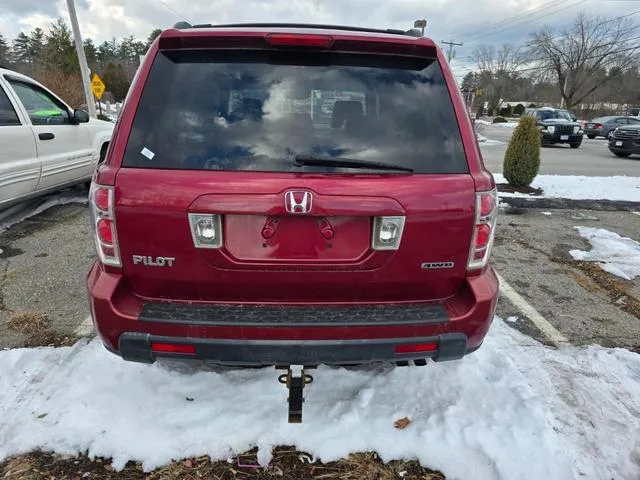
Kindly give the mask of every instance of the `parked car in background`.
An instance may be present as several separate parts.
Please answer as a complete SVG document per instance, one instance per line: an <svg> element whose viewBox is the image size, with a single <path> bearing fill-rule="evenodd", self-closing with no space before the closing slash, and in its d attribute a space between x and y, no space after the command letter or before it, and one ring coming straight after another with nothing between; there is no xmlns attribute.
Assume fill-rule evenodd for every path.
<svg viewBox="0 0 640 480"><path fill-rule="evenodd" d="M540 108L530 108L526 109L523 115L535 117L540 131L542 146L557 144L569 144L571 148L577 148L581 145L583 137L583 130L582 126L571 113L566 110L549 107L544 107Z"/></svg>
<svg viewBox="0 0 640 480"><path fill-rule="evenodd" d="M113 123L90 118L87 112L80 110L73 110L50 90L29 77L7 69L0 69L0 209L28 199L81 183L89 182L99 162L104 159L113 129Z"/></svg>
<svg viewBox="0 0 640 480"><path fill-rule="evenodd" d="M607 116L596 118L588 122L585 129L585 133L589 139L593 139L599 137L609 138L611 132L612 132L619 127L631 124L640 124L640 118L623 116Z"/></svg>
<svg viewBox="0 0 640 480"><path fill-rule="evenodd" d="M609 150L617 156L625 158L631 155L640 155L640 122L615 128L610 137L608 146Z"/></svg>
<svg viewBox="0 0 640 480"><path fill-rule="evenodd" d="M485 167L462 96L442 50L430 39L403 32L350 27L275 25L190 26L185 24L164 31L151 46L123 108L106 161L99 167L89 197L98 258L87 277L93 322L105 347L125 360L150 363L161 357L247 367L280 366L290 371L280 379L290 390L290 421L300 421L301 389L308 377L300 369L322 364L354 365L378 362L424 365L427 359L457 360L480 347L492 321L498 295L498 280L489 260L498 214L496 182Z"/></svg>

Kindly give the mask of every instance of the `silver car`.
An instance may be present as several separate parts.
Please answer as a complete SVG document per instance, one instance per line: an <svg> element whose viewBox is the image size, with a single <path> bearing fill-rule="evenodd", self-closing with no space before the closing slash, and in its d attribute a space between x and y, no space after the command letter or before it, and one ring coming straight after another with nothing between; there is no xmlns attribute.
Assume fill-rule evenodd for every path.
<svg viewBox="0 0 640 480"><path fill-rule="evenodd" d="M593 139L599 137L609 138L610 135L616 128L627 125L635 125L640 124L640 118L636 117L616 116L608 116L596 118L588 122L585 127L585 133L589 139Z"/></svg>

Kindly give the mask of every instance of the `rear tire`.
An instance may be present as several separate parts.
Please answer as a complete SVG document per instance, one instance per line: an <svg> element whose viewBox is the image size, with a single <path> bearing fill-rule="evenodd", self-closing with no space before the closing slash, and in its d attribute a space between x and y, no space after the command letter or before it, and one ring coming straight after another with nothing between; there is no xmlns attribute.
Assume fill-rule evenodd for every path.
<svg viewBox="0 0 640 480"><path fill-rule="evenodd" d="M617 157L626 158L630 156L631 155L630 153L620 152L613 152Z"/></svg>
<svg viewBox="0 0 640 480"><path fill-rule="evenodd" d="M586 136L590 139L595 139L596 137L596 135L588 135Z"/></svg>
<svg viewBox="0 0 640 480"><path fill-rule="evenodd" d="M581 143L570 143L570 147L573 149L576 149L580 147Z"/></svg>

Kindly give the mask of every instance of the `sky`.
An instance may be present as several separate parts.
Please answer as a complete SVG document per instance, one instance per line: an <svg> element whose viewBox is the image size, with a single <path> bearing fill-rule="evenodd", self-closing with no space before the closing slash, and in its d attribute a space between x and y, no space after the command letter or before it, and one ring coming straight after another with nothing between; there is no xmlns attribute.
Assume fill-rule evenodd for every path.
<svg viewBox="0 0 640 480"><path fill-rule="evenodd" d="M425 34L439 42L451 40L464 43L463 47L456 47L458 74L462 74L470 63L469 57L476 46L482 43L499 45L503 43L521 43L533 31L546 24L557 26L565 24L581 11L611 16L619 16L639 12L630 17L640 22L640 0L373 0L75 0L80 25L83 37L91 37L97 42L132 35L144 40L154 28L169 28L177 21L187 20L193 23L270 22L288 22L321 23L407 29L412 27L414 20L425 18L429 22ZM58 17L68 19L67 0L0 0L0 31L6 38L13 38L21 31L29 32L36 27L44 28Z"/></svg>

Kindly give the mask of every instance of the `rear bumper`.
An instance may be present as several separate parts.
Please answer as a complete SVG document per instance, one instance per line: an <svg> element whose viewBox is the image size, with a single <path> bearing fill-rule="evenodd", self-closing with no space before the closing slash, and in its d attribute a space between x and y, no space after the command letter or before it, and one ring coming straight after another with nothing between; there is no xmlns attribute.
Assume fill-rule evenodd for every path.
<svg viewBox="0 0 640 480"><path fill-rule="evenodd" d="M427 358L439 361L458 359L481 346L493 318L498 294L498 280L491 266L480 275L466 279L456 296L440 304L326 305L231 305L172 303L160 303L141 298L129 292L123 276L106 272L96 262L88 275L87 283L93 320L98 334L107 349L127 360L153 363L159 356L239 366L343 364L358 364L383 361L399 362ZM190 353L169 353L152 348L153 343L189 345ZM408 346L416 344L436 344L428 350L408 353L398 345Z"/></svg>
<svg viewBox="0 0 640 480"><path fill-rule="evenodd" d="M151 347L155 344L188 345L195 347L195 353L191 354L169 353L163 352L161 356L175 359L200 360L222 365L245 366L275 366L298 365L313 366L321 364L338 365L354 365L366 363L392 361L399 362L432 357L434 361L456 360L468 353L467 336L460 333L453 333L430 337L381 339L340 340L304 340L300 341L288 340L274 341L252 340L222 340L164 337L141 333L124 332L120 337L117 354L126 360L153 364L158 354ZM396 346L401 345L417 345L436 344L438 349L417 353L396 353Z"/></svg>

